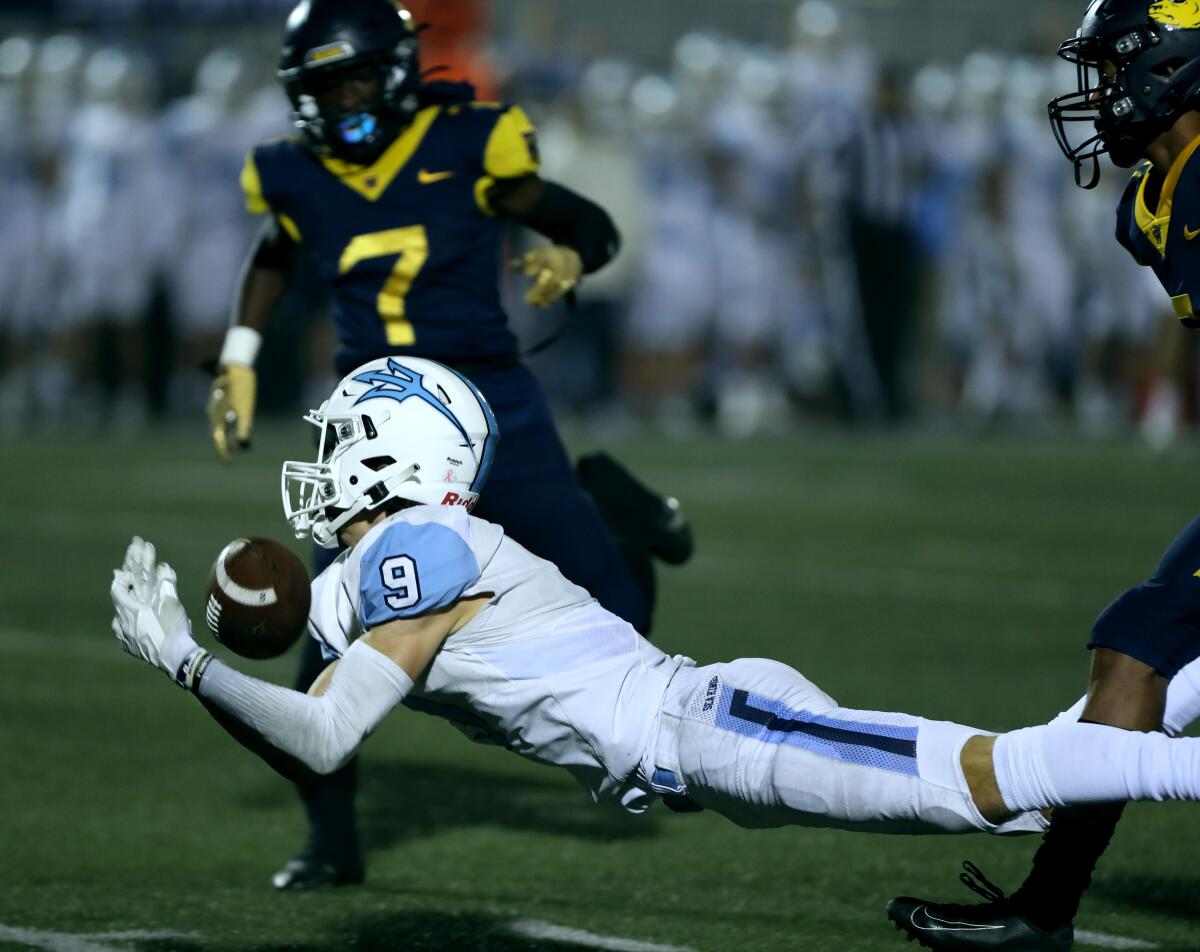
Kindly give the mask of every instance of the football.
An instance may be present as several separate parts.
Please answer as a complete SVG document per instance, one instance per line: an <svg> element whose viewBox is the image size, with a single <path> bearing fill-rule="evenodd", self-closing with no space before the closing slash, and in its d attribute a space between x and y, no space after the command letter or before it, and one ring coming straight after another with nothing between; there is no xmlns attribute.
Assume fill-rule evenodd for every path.
<svg viewBox="0 0 1200 952"><path fill-rule="evenodd" d="M209 576L206 601L206 618L208 626L219 642L243 657L254 659L272 658L286 651L305 629L311 598L308 574L301 560L282 544L266 538L240 538L229 543L217 556Z"/></svg>

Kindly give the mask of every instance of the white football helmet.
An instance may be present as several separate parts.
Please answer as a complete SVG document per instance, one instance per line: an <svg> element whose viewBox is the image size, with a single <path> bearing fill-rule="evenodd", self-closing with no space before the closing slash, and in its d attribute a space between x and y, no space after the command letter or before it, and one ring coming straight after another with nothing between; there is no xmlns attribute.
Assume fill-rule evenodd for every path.
<svg viewBox="0 0 1200 952"><path fill-rule="evenodd" d="M286 461L281 474L284 512L298 539L310 536L320 547L337 548L339 529L365 510L376 508L392 498L424 504L473 506L490 469L499 435L492 411L478 389L458 372L428 359L387 357L364 364L343 379L326 402L304 418L321 430L317 462Z"/></svg>

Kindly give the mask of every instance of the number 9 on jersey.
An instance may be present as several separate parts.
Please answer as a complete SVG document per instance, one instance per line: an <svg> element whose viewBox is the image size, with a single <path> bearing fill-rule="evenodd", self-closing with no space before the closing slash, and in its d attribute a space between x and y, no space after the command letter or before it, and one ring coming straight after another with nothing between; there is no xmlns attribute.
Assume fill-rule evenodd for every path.
<svg viewBox="0 0 1200 952"><path fill-rule="evenodd" d="M387 558L380 565L381 580L384 587L394 594L385 595L385 603L395 611L415 606L420 600L419 582L415 563L411 557L404 555Z"/></svg>

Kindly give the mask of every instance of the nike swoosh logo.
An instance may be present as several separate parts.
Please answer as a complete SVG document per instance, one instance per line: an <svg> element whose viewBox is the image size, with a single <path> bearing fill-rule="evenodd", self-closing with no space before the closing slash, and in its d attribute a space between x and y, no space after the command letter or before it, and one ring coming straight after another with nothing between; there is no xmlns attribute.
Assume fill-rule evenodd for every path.
<svg viewBox="0 0 1200 952"><path fill-rule="evenodd" d="M1191 241L1200 235L1200 227L1194 230L1190 229L1185 225L1183 229L1185 240Z"/></svg>
<svg viewBox="0 0 1200 952"><path fill-rule="evenodd" d="M448 179L455 175L455 171L430 172L422 168L418 173L418 180L420 184L425 185L434 183Z"/></svg>
<svg viewBox="0 0 1200 952"><path fill-rule="evenodd" d="M923 931L990 931L1004 929L1004 925L986 925L982 924L957 922L941 919L928 912L926 906L921 906L911 912L910 923L917 929ZM931 924L927 925L916 922L919 914Z"/></svg>

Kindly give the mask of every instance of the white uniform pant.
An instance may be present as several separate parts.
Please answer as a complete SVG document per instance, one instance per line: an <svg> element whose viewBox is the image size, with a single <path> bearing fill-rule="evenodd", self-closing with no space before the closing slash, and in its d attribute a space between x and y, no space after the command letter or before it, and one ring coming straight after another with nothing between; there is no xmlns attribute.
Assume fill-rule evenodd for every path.
<svg viewBox="0 0 1200 952"><path fill-rule="evenodd" d="M970 796L960 763L961 749L970 736L990 733L950 722L932 721L899 713L861 711L838 707L835 701L790 666L764 659L740 659L733 662L679 670L667 693L654 754L653 780L657 793L677 792L747 828L801 825L908 834L985 831L1003 833L1040 832L1047 826L1039 814L1025 814L998 827L982 818Z"/></svg>

